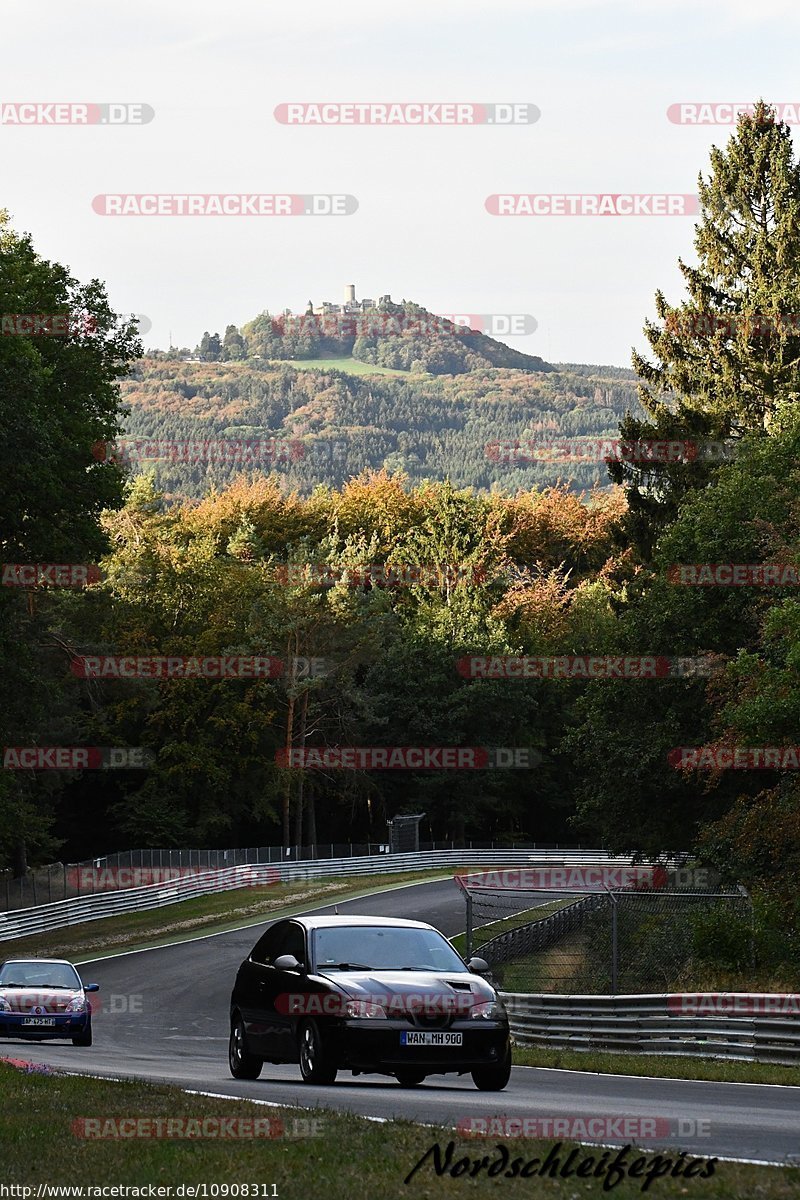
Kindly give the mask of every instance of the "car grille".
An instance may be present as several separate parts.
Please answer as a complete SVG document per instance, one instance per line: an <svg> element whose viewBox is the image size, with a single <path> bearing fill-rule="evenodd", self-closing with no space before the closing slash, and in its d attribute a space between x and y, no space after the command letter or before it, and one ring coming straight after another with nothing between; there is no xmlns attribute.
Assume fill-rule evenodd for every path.
<svg viewBox="0 0 800 1200"><path fill-rule="evenodd" d="M427 1014L416 1012L410 1012L407 1015L411 1023L417 1028L431 1030L439 1030L448 1028L452 1023L454 1018L454 1014Z"/></svg>

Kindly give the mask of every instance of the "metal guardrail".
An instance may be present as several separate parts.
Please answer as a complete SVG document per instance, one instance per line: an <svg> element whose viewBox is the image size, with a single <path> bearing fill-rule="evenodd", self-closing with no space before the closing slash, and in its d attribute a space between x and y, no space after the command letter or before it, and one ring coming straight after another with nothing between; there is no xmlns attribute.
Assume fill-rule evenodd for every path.
<svg viewBox="0 0 800 1200"><path fill-rule="evenodd" d="M193 897L251 887L258 887L332 877L341 878L488 865L496 866L569 865L587 863L627 864L630 859L614 858L602 851L558 852L557 856L541 851L534 853L521 850L423 851L422 852L276 864L250 865L190 872L163 882L96 893L92 895L0 913L0 942L119 914L153 909Z"/></svg>
<svg viewBox="0 0 800 1200"><path fill-rule="evenodd" d="M0 942L51 931L110 916L154 909L173 904L192 897L234 890L245 887L265 886L276 881L265 875L271 868L235 867L227 870L204 872L162 883L55 902L33 908L19 909L0 914Z"/></svg>
<svg viewBox="0 0 800 1200"><path fill-rule="evenodd" d="M622 1051L671 1056L695 1056L800 1066L800 995L777 995L742 993L692 993L690 1007L701 1011L682 1012L688 994L646 994L610 996L502 993L509 1015L515 1044L584 1051Z"/></svg>
<svg viewBox="0 0 800 1200"><path fill-rule="evenodd" d="M184 873L176 868L188 868L194 872L248 865L274 865L279 867L292 863L392 855L390 843L370 843L318 843L314 846L265 846L219 849L164 848L136 849L115 852L74 863L58 862L31 868L21 875L0 867L0 912L37 906L108 890L107 875L97 884L98 872L110 872L127 881L114 886L134 887L157 882ZM499 853L501 848L489 839L458 846L453 841L427 842L394 853L405 853L453 850L461 853L484 850ZM532 853L581 852L584 847L521 840L502 845L502 850ZM590 858L596 852L591 849L586 852Z"/></svg>
<svg viewBox="0 0 800 1200"><path fill-rule="evenodd" d="M71 866L134 867L181 867L188 866L206 869L245 865L275 864L322 859L336 859L348 857L361 857L391 853L391 847L387 839L382 842L356 843L318 843L314 846L262 846L219 849L167 848L132 849L96 856ZM541 844L523 839L498 847L492 840L469 842L464 846L459 846L453 841L421 842L413 850L420 852L473 849L495 851L499 849L551 853L557 851L572 853L583 849L581 845ZM395 851L401 854L412 851Z"/></svg>

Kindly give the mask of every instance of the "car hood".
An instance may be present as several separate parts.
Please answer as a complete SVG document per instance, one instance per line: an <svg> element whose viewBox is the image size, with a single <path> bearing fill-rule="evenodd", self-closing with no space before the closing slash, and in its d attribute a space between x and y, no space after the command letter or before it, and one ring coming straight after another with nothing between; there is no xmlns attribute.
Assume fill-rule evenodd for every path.
<svg viewBox="0 0 800 1200"><path fill-rule="evenodd" d="M85 998L81 990L54 989L25 987L12 987L0 986L0 999L4 999L13 1011L34 1015L51 1015L66 1012L73 1001Z"/></svg>
<svg viewBox="0 0 800 1200"><path fill-rule="evenodd" d="M450 999L455 1004L471 1005L495 999L496 993L486 981L471 973L416 971L393 971L376 969L364 970L348 970L318 971L318 975L339 987L352 998L381 1003L384 996L399 1002L406 999L412 1002L418 997L424 1005L425 1000Z"/></svg>

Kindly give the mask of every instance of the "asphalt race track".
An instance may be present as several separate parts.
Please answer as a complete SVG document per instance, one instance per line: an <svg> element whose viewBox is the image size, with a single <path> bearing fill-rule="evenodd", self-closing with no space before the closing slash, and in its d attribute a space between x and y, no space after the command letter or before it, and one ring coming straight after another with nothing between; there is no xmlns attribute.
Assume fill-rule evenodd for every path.
<svg viewBox="0 0 800 1200"><path fill-rule="evenodd" d="M80 970L85 982L100 982L101 1012L94 997L94 1047L82 1050L65 1043L0 1042L0 1056L17 1057L100 1076L134 1076L228 1096L250 1097L290 1105L346 1109L363 1116L405 1119L453 1127L471 1117L653 1116L670 1119L683 1133L639 1143L654 1147L677 1147L695 1155L777 1163L800 1155L800 1087L682 1081L516 1067L506 1091L494 1094L477 1092L468 1076L431 1076L420 1088L402 1089L391 1077L341 1075L334 1086L313 1088L300 1082L299 1067L265 1065L261 1080L237 1083L226 1067L229 995L238 966L269 923L165 947L100 960ZM390 915L429 921L451 937L464 929L464 902L456 884L448 879L339 903L339 913ZM625 1139L605 1138L603 1144L622 1144ZM702 1136L689 1136L684 1131L699 1128ZM333 904L313 911L332 914Z"/></svg>

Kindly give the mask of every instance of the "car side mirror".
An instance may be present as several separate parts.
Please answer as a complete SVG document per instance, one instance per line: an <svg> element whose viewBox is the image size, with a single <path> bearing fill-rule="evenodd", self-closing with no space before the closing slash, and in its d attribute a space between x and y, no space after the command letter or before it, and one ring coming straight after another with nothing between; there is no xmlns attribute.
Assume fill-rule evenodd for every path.
<svg viewBox="0 0 800 1200"><path fill-rule="evenodd" d="M468 968L472 973L481 974L488 972L490 969L488 962L484 959L479 957L472 957L467 964Z"/></svg>
<svg viewBox="0 0 800 1200"><path fill-rule="evenodd" d="M304 971L303 965L298 961L294 955L288 954L284 954L275 959L273 964L274 968L283 971Z"/></svg>
<svg viewBox="0 0 800 1200"><path fill-rule="evenodd" d="M90 983L92 984L84 985L84 989L83 989L85 993L94 993L100 991L100 985L96 983Z"/></svg>

